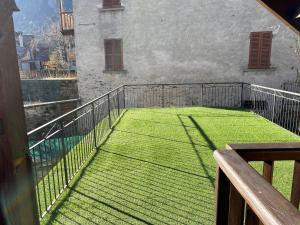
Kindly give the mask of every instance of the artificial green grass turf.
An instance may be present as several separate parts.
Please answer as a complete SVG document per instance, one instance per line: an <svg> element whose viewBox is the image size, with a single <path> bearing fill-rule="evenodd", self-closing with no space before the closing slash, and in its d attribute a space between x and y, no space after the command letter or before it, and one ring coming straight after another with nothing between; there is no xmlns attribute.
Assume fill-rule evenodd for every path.
<svg viewBox="0 0 300 225"><path fill-rule="evenodd" d="M101 147L99 152L95 154L88 164L77 176L73 181L70 189L63 194L49 214L42 220L42 224L150 224L213 224L214 211L214 188L215 162L212 156L213 149L222 149L226 143L252 143L293 142L300 141L299 137L250 112L232 109L200 108L136 109L128 110L108 139ZM292 171L292 163L276 163L274 182L276 186L285 196L289 196Z"/></svg>

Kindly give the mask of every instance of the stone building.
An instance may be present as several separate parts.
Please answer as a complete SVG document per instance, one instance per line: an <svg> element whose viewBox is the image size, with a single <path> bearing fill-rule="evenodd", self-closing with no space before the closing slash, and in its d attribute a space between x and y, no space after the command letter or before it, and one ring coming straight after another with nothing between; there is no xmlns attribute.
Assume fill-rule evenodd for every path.
<svg viewBox="0 0 300 225"><path fill-rule="evenodd" d="M73 0L74 26L77 63L78 81L80 96L84 101L92 99L123 83L163 83L243 81L274 87L280 87L284 80L295 79L299 61L295 53L296 43L296 34L288 28L254 0L247 1L243 0L150 0L91 0L85 1Z"/></svg>

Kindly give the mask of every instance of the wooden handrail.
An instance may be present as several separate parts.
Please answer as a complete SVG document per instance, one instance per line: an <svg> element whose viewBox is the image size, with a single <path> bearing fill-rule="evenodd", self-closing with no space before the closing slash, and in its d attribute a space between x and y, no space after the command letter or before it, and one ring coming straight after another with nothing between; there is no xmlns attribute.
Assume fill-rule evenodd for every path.
<svg viewBox="0 0 300 225"><path fill-rule="evenodd" d="M232 144L226 145L226 149L229 150L233 150L237 152L241 157L247 161L271 161L294 160L300 160L300 142L296 142L294 143L281 143L259 144Z"/></svg>
<svg viewBox="0 0 300 225"><path fill-rule="evenodd" d="M227 190L231 183L237 191L254 212L264 225L296 225L300 224L300 212L288 201L267 181L256 171L235 151L214 151L214 157L218 164L219 168L217 180L219 181L228 179L224 188ZM231 211L238 212L238 210L234 204L229 204L230 198L227 207L221 204L220 200L227 198L221 195L225 191L215 190L220 192L217 196L217 216L225 213L229 216ZM227 221L216 220L216 224L240 224L238 223L229 223L228 221L236 221L229 217ZM223 188L219 183L218 188L219 189ZM235 201L236 203L238 199L236 196ZM231 187L231 197L233 192ZM244 211L241 207L240 212Z"/></svg>

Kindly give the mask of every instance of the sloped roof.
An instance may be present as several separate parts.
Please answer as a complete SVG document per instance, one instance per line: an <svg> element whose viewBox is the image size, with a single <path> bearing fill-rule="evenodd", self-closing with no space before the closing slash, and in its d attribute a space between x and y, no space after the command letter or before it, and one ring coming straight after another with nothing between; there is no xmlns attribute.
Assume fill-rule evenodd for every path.
<svg viewBox="0 0 300 225"><path fill-rule="evenodd" d="M258 0L258 2L262 4L265 7L272 13L297 33L300 34L300 0Z"/></svg>

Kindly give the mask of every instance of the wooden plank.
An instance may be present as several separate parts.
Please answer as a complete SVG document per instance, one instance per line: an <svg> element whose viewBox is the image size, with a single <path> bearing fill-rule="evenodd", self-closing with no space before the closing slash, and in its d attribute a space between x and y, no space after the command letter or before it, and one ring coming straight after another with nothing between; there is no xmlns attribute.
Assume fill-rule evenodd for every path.
<svg viewBox="0 0 300 225"><path fill-rule="evenodd" d="M293 181L292 185L291 198L291 203L297 208L299 208L300 200L300 161L295 161L294 168Z"/></svg>
<svg viewBox="0 0 300 225"><path fill-rule="evenodd" d="M243 224L244 216L244 200L242 197L233 185L231 183L230 188L229 209L228 225L241 225Z"/></svg>
<svg viewBox="0 0 300 225"><path fill-rule="evenodd" d="M268 181L271 185L272 184L273 172L274 165L274 161L265 161L263 167L263 176L267 182Z"/></svg>
<svg viewBox="0 0 300 225"><path fill-rule="evenodd" d="M284 197L281 193L280 193L246 162L234 151L215 151L214 156L221 170L225 173L227 177L239 192L247 204L248 204L264 225L285 225L287 224L300 225L300 212L288 201Z"/></svg>
<svg viewBox="0 0 300 225"><path fill-rule="evenodd" d="M215 225L228 225L229 205L230 184L229 180L223 172L223 171L218 168L220 167L217 167L216 179L215 198Z"/></svg>

